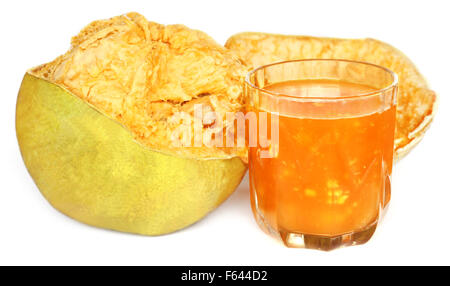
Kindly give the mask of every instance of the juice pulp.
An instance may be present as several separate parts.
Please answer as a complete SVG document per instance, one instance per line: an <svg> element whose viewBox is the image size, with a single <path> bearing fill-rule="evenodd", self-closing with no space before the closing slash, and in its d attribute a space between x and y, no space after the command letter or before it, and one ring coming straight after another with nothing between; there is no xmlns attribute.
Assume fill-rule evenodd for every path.
<svg viewBox="0 0 450 286"><path fill-rule="evenodd" d="M334 236L361 230L377 222L379 212L390 200L390 176L392 167L395 120L395 105L378 109L379 102L374 100L365 102L364 109L369 111L365 114L349 112L349 105L328 103L329 114L321 112L320 116L311 116L314 112L314 108L320 108L320 104L312 104L304 110L308 111L308 116L303 118L301 110L295 116L283 114L283 109L279 110L279 143L278 150L273 158L260 158L261 147L249 148L249 168L252 208L255 216L274 231L279 232L283 231L328 236ZM303 80L283 82L264 87L265 90L295 97L336 98L353 96L376 91L371 87L347 82L328 80ZM345 112L339 112L345 106Z"/></svg>

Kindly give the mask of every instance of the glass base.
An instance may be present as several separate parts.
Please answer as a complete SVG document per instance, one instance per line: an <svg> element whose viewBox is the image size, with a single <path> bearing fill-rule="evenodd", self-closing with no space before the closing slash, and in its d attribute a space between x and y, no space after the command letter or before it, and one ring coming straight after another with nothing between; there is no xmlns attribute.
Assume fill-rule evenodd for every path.
<svg viewBox="0 0 450 286"><path fill-rule="evenodd" d="M282 230L276 230L270 226L260 214L255 213L256 220L261 228L267 233L282 241L287 247L298 248L316 249L319 250L328 251L342 247L363 244L370 240L376 229L378 221L376 221L365 228L357 231L335 236L327 236L298 233Z"/></svg>

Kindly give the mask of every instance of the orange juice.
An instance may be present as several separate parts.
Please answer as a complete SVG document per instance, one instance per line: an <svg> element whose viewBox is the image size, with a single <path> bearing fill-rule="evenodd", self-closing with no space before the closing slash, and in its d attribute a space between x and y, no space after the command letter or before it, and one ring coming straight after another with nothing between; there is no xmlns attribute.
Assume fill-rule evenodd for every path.
<svg viewBox="0 0 450 286"><path fill-rule="evenodd" d="M287 81L264 86L264 90L275 95L290 96L295 103L296 98L318 98L322 99L296 106L292 103L284 105L280 102L273 106L279 114L279 141L277 150L272 158L260 158L259 154L263 147L249 147L249 167L252 209L258 221L268 227L270 232L281 233L286 232L331 237L359 231L376 224L381 210L390 200L390 176L392 167L395 120L395 106L393 102L386 105L380 104L383 98L375 96L370 97L377 89L371 86L336 80L318 79ZM352 98L362 98L367 97L364 102L352 103ZM256 111L273 112L257 105Z"/></svg>

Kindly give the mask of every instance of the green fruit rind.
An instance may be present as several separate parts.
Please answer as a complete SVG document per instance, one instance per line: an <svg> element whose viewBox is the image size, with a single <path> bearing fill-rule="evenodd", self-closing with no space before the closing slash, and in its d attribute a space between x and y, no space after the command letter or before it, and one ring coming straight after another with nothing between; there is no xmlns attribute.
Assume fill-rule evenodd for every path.
<svg viewBox="0 0 450 286"><path fill-rule="evenodd" d="M148 149L135 141L130 132L117 122L109 118L61 87L27 73L24 77L19 93L16 110L16 132L22 155L29 172L43 195L56 209L69 216L86 224L119 231L150 235L158 235L172 232L185 227L199 220L223 202L238 186L246 170L246 166L239 158L202 160L183 158L165 154Z"/></svg>

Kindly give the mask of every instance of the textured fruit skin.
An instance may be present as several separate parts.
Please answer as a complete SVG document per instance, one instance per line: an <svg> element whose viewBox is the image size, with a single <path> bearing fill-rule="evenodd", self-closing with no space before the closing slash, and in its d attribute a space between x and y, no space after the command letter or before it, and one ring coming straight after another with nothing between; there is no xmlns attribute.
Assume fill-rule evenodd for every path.
<svg viewBox="0 0 450 286"><path fill-rule="evenodd" d="M86 224L119 231L150 235L156 235L168 233L181 229L199 220L223 202L238 186L247 168L239 158L203 160L181 158L150 150L133 140L132 136L127 130L80 99L62 88L32 75L25 74L19 93L16 110L16 132L24 162L40 191L53 206L63 213Z"/></svg>

